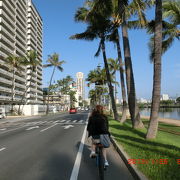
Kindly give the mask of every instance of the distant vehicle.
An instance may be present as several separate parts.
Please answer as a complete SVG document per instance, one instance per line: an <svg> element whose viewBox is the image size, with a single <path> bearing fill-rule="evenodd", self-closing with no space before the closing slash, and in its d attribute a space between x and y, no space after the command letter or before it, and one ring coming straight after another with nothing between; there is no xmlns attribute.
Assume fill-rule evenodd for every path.
<svg viewBox="0 0 180 180"><path fill-rule="evenodd" d="M74 114L77 113L77 109L75 108L70 108L69 112L70 114Z"/></svg>

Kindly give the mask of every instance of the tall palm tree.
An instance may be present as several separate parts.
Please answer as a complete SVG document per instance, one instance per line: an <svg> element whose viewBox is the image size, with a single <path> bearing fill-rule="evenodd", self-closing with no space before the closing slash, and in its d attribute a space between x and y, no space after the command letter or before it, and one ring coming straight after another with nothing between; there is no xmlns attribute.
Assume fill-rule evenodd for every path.
<svg viewBox="0 0 180 180"><path fill-rule="evenodd" d="M12 73L12 81L11 96L12 94L11 99L11 104L12 104L11 108L11 112L13 112L14 111L13 106L15 94L15 75L17 71L20 71L22 63L22 58L18 56L14 55L9 55L9 56L5 58L5 61L7 66Z"/></svg>
<svg viewBox="0 0 180 180"><path fill-rule="evenodd" d="M96 103L94 103L94 105L99 103L99 105L102 101L102 96L104 96L104 94L108 92L107 89L106 85L107 83L106 71L103 67L103 69L98 69L100 68L93 70L91 70L88 74L88 78L87 76L86 81L89 81L89 84L93 84L94 82L95 86L95 89L94 89L96 93L95 95ZM111 79L113 83L112 75L111 78Z"/></svg>
<svg viewBox="0 0 180 180"><path fill-rule="evenodd" d="M51 76L49 86L50 88L52 81L55 71L56 68L60 71L62 72L63 71L62 64L63 64L66 62L62 60L61 62L59 59L59 54L55 53L53 54L48 56L48 61L47 59L48 64L43 65L43 67L53 67L52 75ZM47 105L46 114L50 113L49 112L49 87L48 90L48 94Z"/></svg>
<svg viewBox="0 0 180 180"><path fill-rule="evenodd" d="M118 28L119 28L122 22L122 17L119 15L118 0L112 0L112 12L110 16L110 17L112 20L111 22L113 27L112 30L111 34L107 37L108 40L114 42L116 44L118 57L120 75L121 93L122 93L123 105L122 115L120 121L121 123L125 122L126 118L127 108L126 91L125 84L124 75L123 64L124 64L122 59L120 43L120 40Z"/></svg>
<svg viewBox="0 0 180 180"><path fill-rule="evenodd" d="M28 90L30 90L32 82L34 72L36 71L36 67L41 64L40 63L40 61L39 63L37 52L33 50L31 50L27 52L26 55L27 56L22 57L23 63L25 65L29 68L27 69L30 70L30 78L28 82L27 80L28 85L27 83L26 88L20 102L18 110L18 114L20 114L20 106L21 106L24 99ZM27 104L27 101L26 102Z"/></svg>
<svg viewBox="0 0 180 180"><path fill-rule="evenodd" d="M135 88L134 78L132 65L131 58L129 42L127 28L126 24L127 14L127 9L128 1L126 0L116 0L118 1L113 1L118 7L116 11L118 12L117 16L121 17L120 22L121 20L122 26L123 41L124 49L125 62L126 72L126 79L128 95L128 101L129 107L132 123L134 128L142 128L144 127L142 122L140 119L139 109L137 104ZM107 1L95 0L92 2L93 5L90 12L86 17L86 22L88 18L93 17L92 14L95 16L97 14L106 18L106 24L107 22L107 18L111 16L113 7L112 5L112 1L106 0ZM142 23L144 19L144 15L142 10L140 9L145 6L140 5L142 4L142 0L133 0L135 1L134 6L136 9L137 14L141 17L141 18ZM110 26L108 30L109 30L113 27L111 26ZM87 11L83 11L84 14ZM101 42L104 42L103 38ZM81 22L82 20L82 15L81 17ZM97 18L96 21L97 23ZM103 43L102 46L103 48Z"/></svg>
<svg viewBox="0 0 180 180"><path fill-rule="evenodd" d="M147 139L153 139L155 138L157 134L158 124L158 114L160 102L161 84L161 54L165 52L170 46L174 40L175 38L179 39L180 31L177 26L180 24L180 2L176 1L164 1L163 6L161 0L156 0L155 24L154 41L154 45L152 49L151 57L153 58L154 68L153 86L152 101L151 107L150 122L148 128L148 130L146 136ZM164 10L163 12L163 16L165 17L169 17L170 23L172 23L167 26L171 28L163 29L161 25L165 23L163 22L162 21L162 9Z"/></svg>
<svg viewBox="0 0 180 180"><path fill-rule="evenodd" d="M111 74L114 76L115 80L114 87L114 91L115 99L117 99L117 86L116 75L116 71L120 70L119 69L119 65L118 60L117 58L116 60L112 58L108 58L108 63Z"/></svg>
<svg viewBox="0 0 180 180"><path fill-rule="evenodd" d="M116 107L114 96L112 83L108 65L107 61L105 45L105 38L107 33L108 33L110 26L109 20L105 19L103 15L106 13L109 14L109 9L111 5L110 1L108 0L106 0L102 1L93 1L96 3L90 8L94 9L92 11L85 8L84 7L82 13L81 12L82 9L78 9L78 10L75 16L75 20L78 21L82 21L89 24L85 32L83 33L77 34L73 36L70 37L70 39L80 39L89 40L91 41L97 38L101 39L100 40L99 46L98 50L96 54L97 55L99 54L100 50L102 51L105 69L108 82L109 91L111 99L112 107L114 115L114 117L117 121L119 119ZM106 7L105 4L106 2L109 6Z"/></svg>
<svg viewBox="0 0 180 180"><path fill-rule="evenodd" d="M140 118L139 110L137 102L136 95L135 85L133 69L130 48L128 33L127 20L130 16L132 13L136 13L138 16L140 20L140 22L145 24L146 21L145 16L143 12L145 10L146 6L142 3L144 1L140 0L135 0L131 3L133 4L128 4L128 1L124 0L118 0L118 8L119 16L121 17L122 25L121 23L122 29L123 44L124 52L125 63L126 77L126 84L127 88L128 102L130 114L134 129L135 128L144 128L144 126ZM133 9L130 8L133 7Z"/></svg>

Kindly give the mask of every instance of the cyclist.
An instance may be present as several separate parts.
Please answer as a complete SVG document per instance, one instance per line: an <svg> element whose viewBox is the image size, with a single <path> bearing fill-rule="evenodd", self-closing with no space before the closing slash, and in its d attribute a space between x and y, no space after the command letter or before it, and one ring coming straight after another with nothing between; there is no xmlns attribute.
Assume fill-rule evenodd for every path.
<svg viewBox="0 0 180 180"><path fill-rule="evenodd" d="M97 105L93 110L89 118L88 123L87 129L88 133L88 137L92 136L92 143L90 157L93 158L96 156L95 149L95 143L96 139L99 139L99 135L102 134L109 134L110 136L109 129L108 120L106 115L103 112L103 106L99 105ZM103 148L103 154L105 162L104 166L109 166L109 164L107 160L106 152L106 148Z"/></svg>

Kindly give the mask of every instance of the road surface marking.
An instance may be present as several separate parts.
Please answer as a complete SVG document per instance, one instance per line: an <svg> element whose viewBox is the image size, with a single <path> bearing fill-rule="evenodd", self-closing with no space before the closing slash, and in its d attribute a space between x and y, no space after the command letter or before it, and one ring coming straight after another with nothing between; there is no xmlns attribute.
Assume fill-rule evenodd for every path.
<svg viewBox="0 0 180 180"><path fill-rule="evenodd" d="M65 122L67 120L62 120L59 122Z"/></svg>
<svg viewBox="0 0 180 180"><path fill-rule="evenodd" d="M72 120L68 120L64 123L68 123Z"/></svg>
<svg viewBox="0 0 180 180"><path fill-rule="evenodd" d="M6 149L5 147L1 148L0 147L0 151L2 151Z"/></svg>
<svg viewBox="0 0 180 180"><path fill-rule="evenodd" d="M6 130L8 128L3 128L1 129L0 130L1 131Z"/></svg>
<svg viewBox="0 0 180 180"><path fill-rule="evenodd" d="M57 123L61 121L58 120L56 121L52 122L54 123Z"/></svg>
<svg viewBox="0 0 180 180"><path fill-rule="evenodd" d="M41 130L40 132L42 132L48 130L48 129L53 127L57 125L58 124L53 124L53 125Z"/></svg>
<svg viewBox="0 0 180 180"><path fill-rule="evenodd" d="M33 126L35 127L30 127L25 130L30 130L39 128L39 126Z"/></svg>
<svg viewBox="0 0 180 180"><path fill-rule="evenodd" d="M16 128L5 131L0 133L1 134L2 134L16 130L23 128L25 127L23 126Z"/></svg>
<svg viewBox="0 0 180 180"><path fill-rule="evenodd" d="M87 125L86 123L83 134L81 141L81 144L80 144L78 152L76 158L73 168L71 175L70 180L77 180L80 166L82 155L83 150L84 146L85 139L86 135L86 131ZM88 114L88 116L87 121L88 119L90 114Z"/></svg>
<svg viewBox="0 0 180 180"><path fill-rule="evenodd" d="M77 122L77 120L74 120L73 123Z"/></svg>
<svg viewBox="0 0 180 180"><path fill-rule="evenodd" d="M64 127L64 129L68 129L75 126L72 125L67 125L62 127Z"/></svg>
<svg viewBox="0 0 180 180"><path fill-rule="evenodd" d="M81 123L85 120L80 120L77 122Z"/></svg>

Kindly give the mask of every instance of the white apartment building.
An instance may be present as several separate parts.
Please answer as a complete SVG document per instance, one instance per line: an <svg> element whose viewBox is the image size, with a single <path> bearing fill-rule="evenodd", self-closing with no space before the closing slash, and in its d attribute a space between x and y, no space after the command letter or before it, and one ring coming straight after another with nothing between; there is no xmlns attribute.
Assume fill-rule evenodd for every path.
<svg viewBox="0 0 180 180"><path fill-rule="evenodd" d="M170 99L168 94L162 94L161 96L161 100L169 100Z"/></svg>
<svg viewBox="0 0 180 180"><path fill-rule="evenodd" d="M18 104L21 100L25 93L26 97L23 103L28 104L43 104L42 81L42 20L38 12L32 2L32 0L0 0L0 104ZM20 56L25 56L29 50L35 50L38 55L38 59L40 63L36 68L33 74L32 79L30 75L31 73L30 67L21 67L15 74L15 84L14 89L15 95L12 100L12 79L13 74L9 70L5 58L11 55ZM27 91L25 87L29 87ZM30 84L30 79L32 80Z"/></svg>
<svg viewBox="0 0 180 180"><path fill-rule="evenodd" d="M84 74L81 72L77 72L76 75L76 87L77 89L76 98L78 102L76 103L83 102L81 101L85 99L85 95L84 82Z"/></svg>

